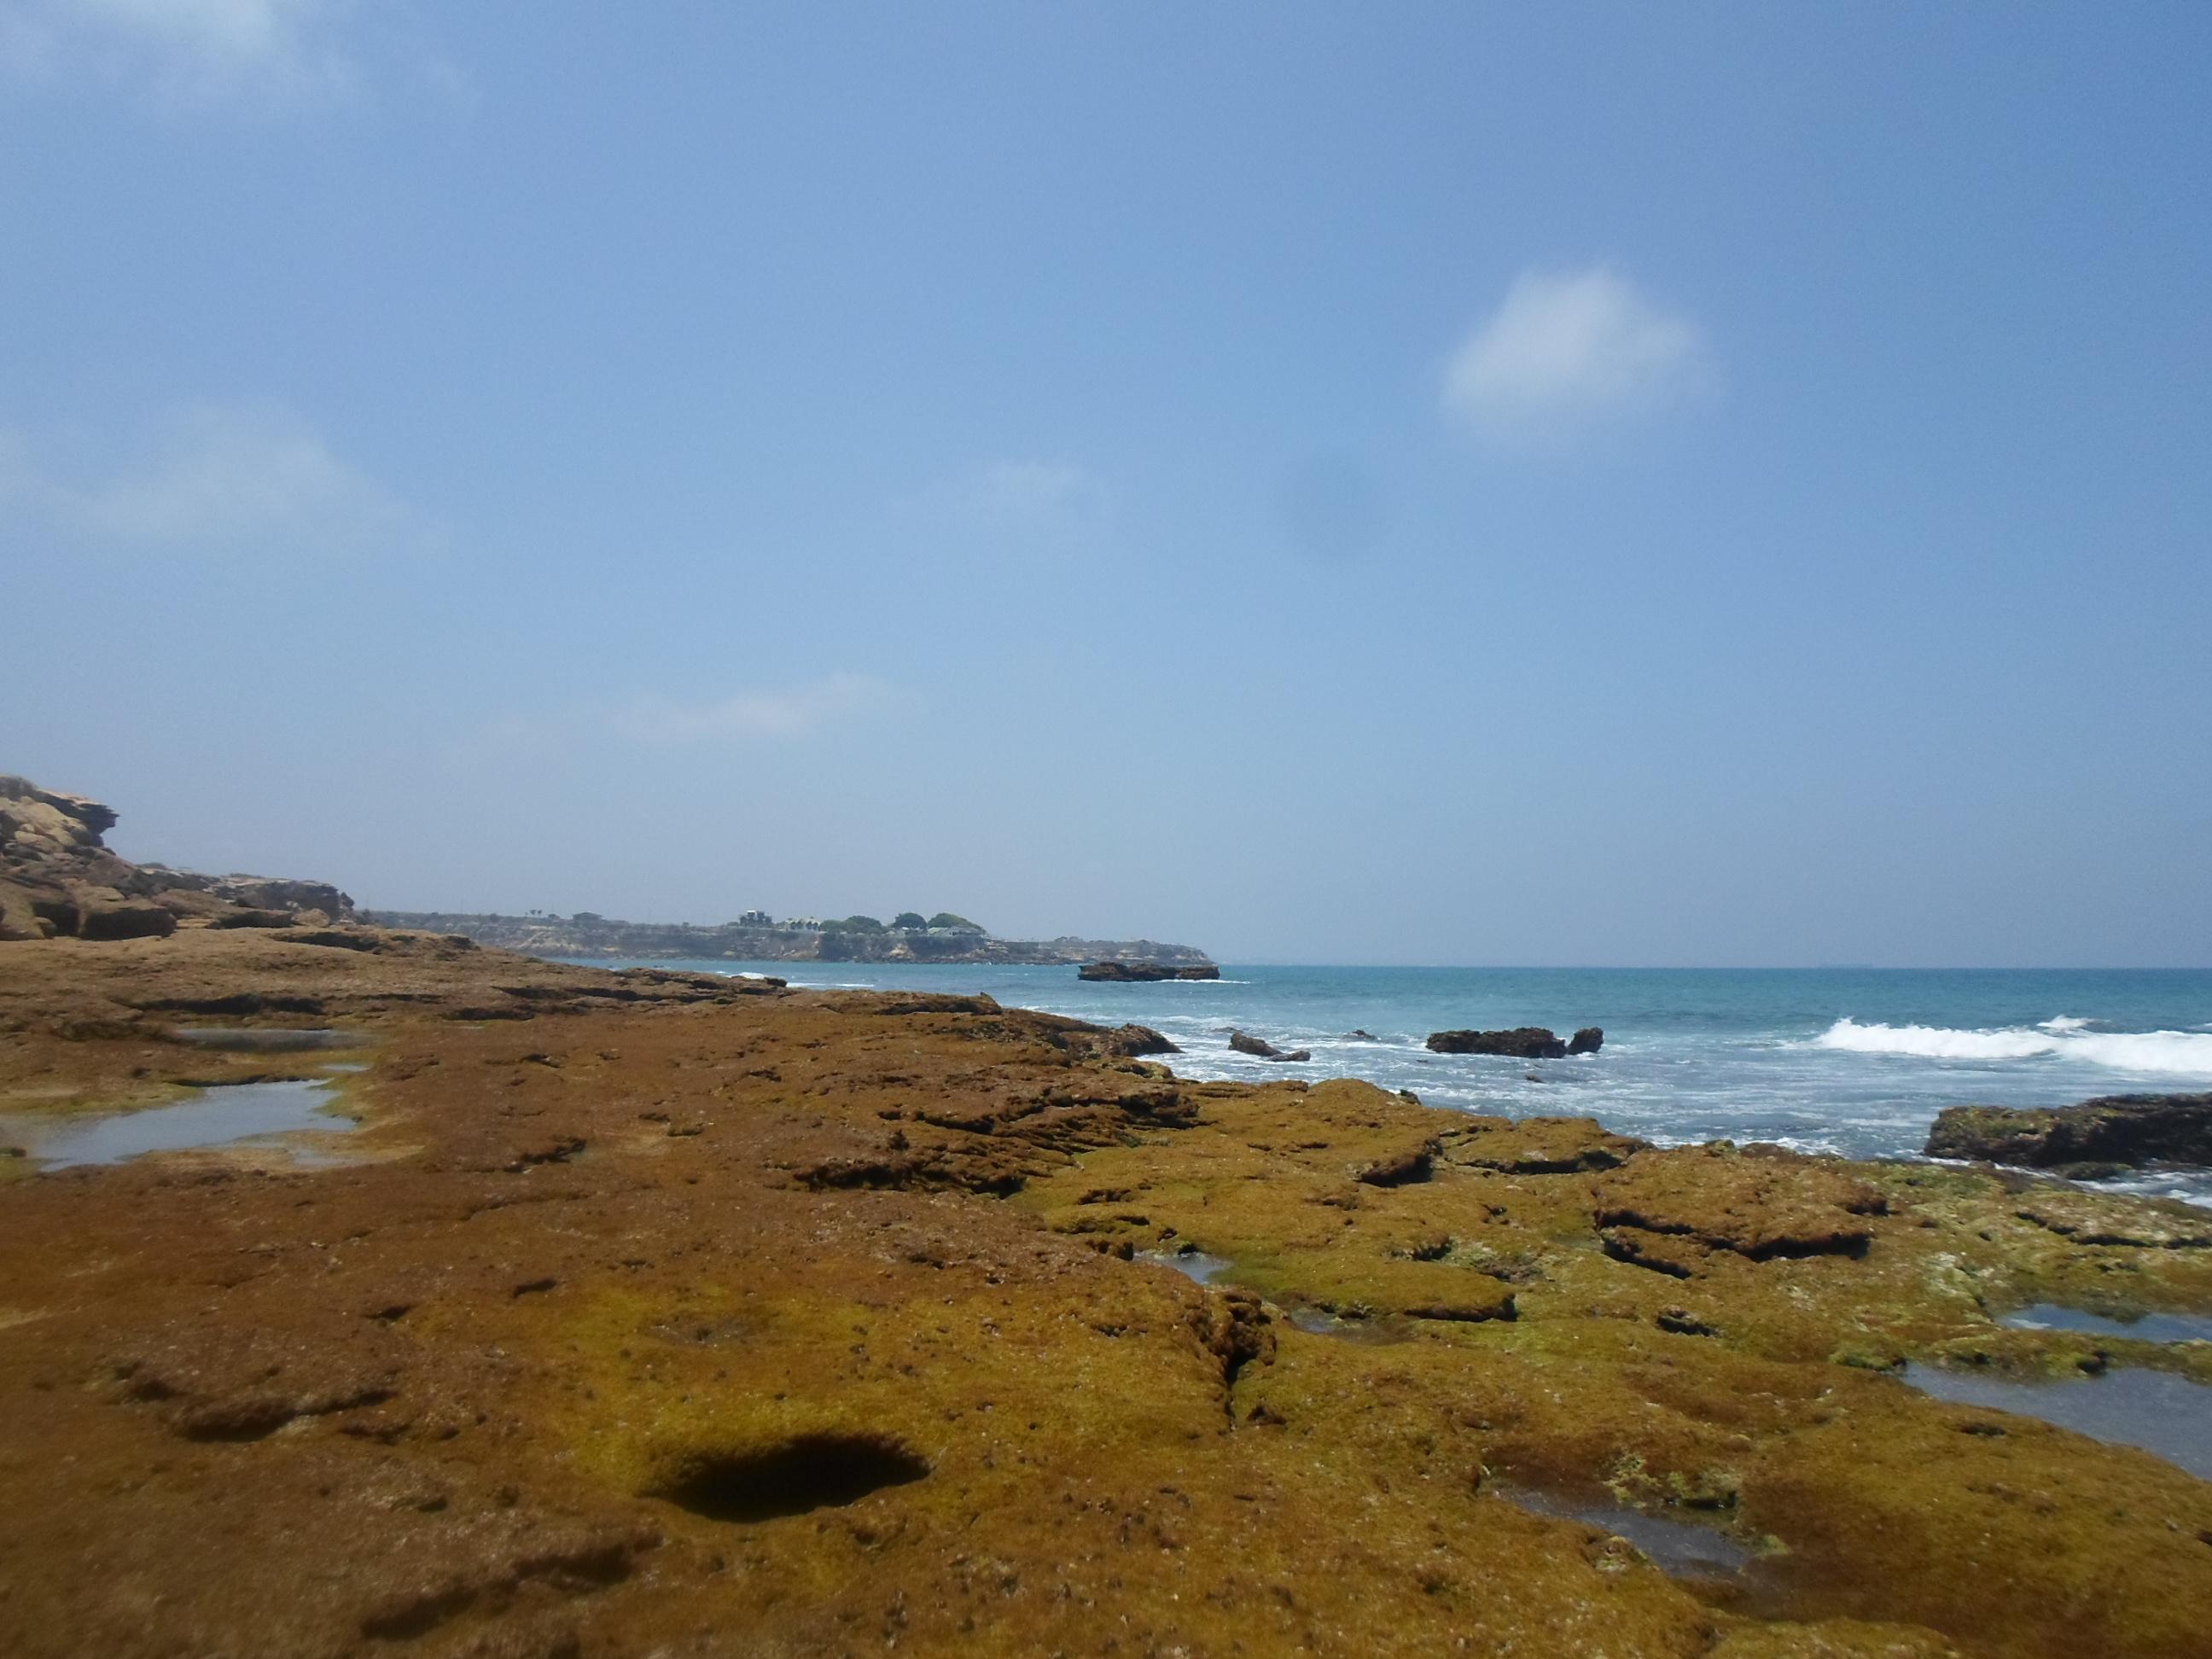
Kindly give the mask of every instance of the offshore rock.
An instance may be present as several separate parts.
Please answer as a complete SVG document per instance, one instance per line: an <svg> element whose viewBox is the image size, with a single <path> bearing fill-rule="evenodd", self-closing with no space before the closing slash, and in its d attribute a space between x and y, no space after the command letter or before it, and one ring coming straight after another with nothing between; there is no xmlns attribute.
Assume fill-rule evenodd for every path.
<svg viewBox="0 0 2212 1659"><path fill-rule="evenodd" d="M1086 963L1079 968L1079 980L1097 982L1151 982L1171 980L1218 980L1219 968L1211 963L1180 965L1157 962L1129 962L1109 960Z"/></svg>
<svg viewBox="0 0 2212 1659"><path fill-rule="evenodd" d="M2090 1166L2137 1166L2158 1161L2212 1166L2212 1093L2101 1097L2067 1108L2015 1109L1983 1106L1945 1108L1933 1127L1925 1148L1927 1155L2091 1174Z"/></svg>
<svg viewBox="0 0 2212 1659"><path fill-rule="evenodd" d="M1527 1027L1500 1030L1458 1030L1436 1032L1428 1037L1425 1047L1434 1053L1496 1055L1533 1060L1564 1058L1569 1051L1566 1044L1547 1028Z"/></svg>
<svg viewBox="0 0 2212 1659"><path fill-rule="evenodd" d="M1267 1060L1286 1062L1304 1062L1311 1060L1310 1051L1304 1049L1285 1051L1265 1041L1238 1030L1231 1030L1228 1044L1233 1050Z"/></svg>
<svg viewBox="0 0 2212 1659"><path fill-rule="evenodd" d="M1577 1055L1597 1052L1602 1046L1604 1034L1601 1028L1593 1026L1577 1030L1567 1044L1566 1052L1569 1055Z"/></svg>

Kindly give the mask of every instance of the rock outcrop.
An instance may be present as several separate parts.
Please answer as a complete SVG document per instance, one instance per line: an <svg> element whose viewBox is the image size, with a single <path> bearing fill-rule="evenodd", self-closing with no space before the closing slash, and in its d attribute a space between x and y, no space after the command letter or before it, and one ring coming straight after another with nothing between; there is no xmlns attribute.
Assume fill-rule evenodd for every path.
<svg viewBox="0 0 2212 1659"><path fill-rule="evenodd" d="M2053 1170L2061 1173L2091 1174L2161 1162L2212 1166L2212 1093L2100 1097L2069 1108L2016 1109L1987 1106L1948 1107L1938 1116L1926 1144L1927 1155Z"/></svg>
<svg viewBox="0 0 2212 1659"><path fill-rule="evenodd" d="M1566 1057L1569 1047L1547 1028L1525 1027L1498 1030L1459 1030L1435 1032L1427 1038L1425 1047L1434 1053L1496 1055L1522 1059L1555 1059Z"/></svg>
<svg viewBox="0 0 2212 1659"><path fill-rule="evenodd" d="M1218 967L1210 963L1195 964L1104 960L1084 963L1079 969L1079 980L1097 982L1152 982L1171 980L1217 980L1220 977Z"/></svg>
<svg viewBox="0 0 2212 1659"><path fill-rule="evenodd" d="M1566 1052L1570 1056L1597 1052L1602 1047L1604 1034L1601 1028L1594 1026L1577 1030L1567 1043Z"/></svg>
<svg viewBox="0 0 2212 1659"><path fill-rule="evenodd" d="M1229 1037L1229 1046L1234 1050L1266 1060L1292 1063L1310 1061L1310 1051L1306 1049L1285 1051L1262 1039L1239 1030L1232 1030Z"/></svg>
<svg viewBox="0 0 2212 1659"><path fill-rule="evenodd" d="M0 774L0 941L21 941L62 936L101 940L167 936L181 924L276 925L346 919L353 914L350 898L329 884L237 875L216 877L130 862L106 848L101 837L118 820L113 809L89 799L43 788L19 776ZM267 923L243 919L248 913L273 916Z"/></svg>

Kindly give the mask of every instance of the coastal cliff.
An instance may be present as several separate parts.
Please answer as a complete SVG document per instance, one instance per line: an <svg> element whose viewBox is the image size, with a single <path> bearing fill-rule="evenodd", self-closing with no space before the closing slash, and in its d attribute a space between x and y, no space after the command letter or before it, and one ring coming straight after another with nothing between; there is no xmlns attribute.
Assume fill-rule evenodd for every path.
<svg viewBox="0 0 2212 1659"><path fill-rule="evenodd" d="M240 874L215 876L128 861L105 847L104 835L118 819L113 808L81 796L46 789L14 775L0 775L0 941L41 939L62 935L103 940L168 934L185 921L223 927L317 924L350 918L354 909L349 896L328 884Z"/></svg>
<svg viewBox="0 0 2212 1659"><path fill-rule="evenodd" d="M555 957L1060 965L1104 961L1159 963L1176 966L1210 967L1208 956L1194 947L1143 939L1114 941L1063 937L1048 940L1006 940L973 929L766 926L739 921L717 926L629 922L585 914L572 917L378 910L363 911L362 919L376 925L463 935L483 945Z"/></svg>

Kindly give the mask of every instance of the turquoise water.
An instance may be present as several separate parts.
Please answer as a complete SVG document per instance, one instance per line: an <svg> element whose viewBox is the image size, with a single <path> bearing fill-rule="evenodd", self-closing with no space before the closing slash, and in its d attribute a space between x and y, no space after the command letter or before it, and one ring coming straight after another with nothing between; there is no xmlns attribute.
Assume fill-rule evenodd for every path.
<svg viewBox="0 0 2212 1659"><path fill-rule="evenodd" d="M1224 966L1222 981L1085 985L1070 967L665 962L648 965L775 974L797 985L988 993L1002 1001L1111 1024L1133 1021L1158 1028L1184 1049L1168 1062L1194 1079L1358 1076L1437 1105L1513 1116L1574 1113L1665 1144L1730 1137L1858 1157L1918 1154L1936 1112L1950 1104L2060 1105L2107 1093L2212 1090L2212 970L2078 971L1498 969ZM1607 1036L1599 1054L1533 1064L1492 1057L1431 1055L1421 1045L1433 1030L1532 1024L1560 1032L1599 1024ZM1280 1066L1238 1054L1226 1046L1231 1026L1314 1054L1309 1065ZM2212 1176L2149 1173L2115 1185L2212 1203ZM1378 1041L1348 1040L1360 1028Z"/></svg>

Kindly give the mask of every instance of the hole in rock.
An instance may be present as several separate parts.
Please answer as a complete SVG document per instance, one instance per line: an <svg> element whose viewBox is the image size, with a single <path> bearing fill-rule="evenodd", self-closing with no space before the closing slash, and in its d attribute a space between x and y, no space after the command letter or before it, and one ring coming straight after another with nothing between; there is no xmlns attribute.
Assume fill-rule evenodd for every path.
<svg viewBox="0 0 2212 1659"><path fill-rule="evenodd" d="M853 1503L878 1490L919 1480L930 1472L927 1462L892 1439L878 1436L826 1434L804 1437L758 1451L702 1456L686 1466L675 1480L652 1493L707 1519L732 1522L756 1522Z"/></svg>

